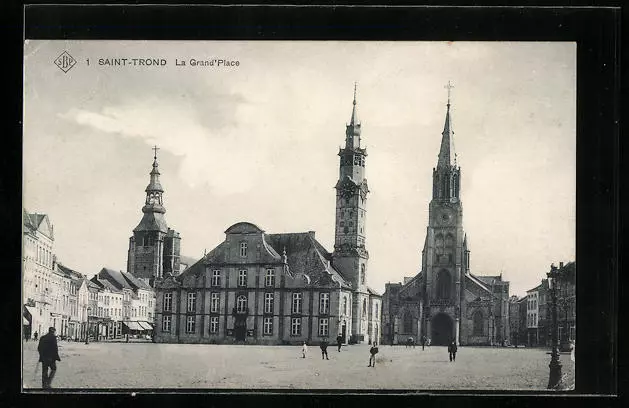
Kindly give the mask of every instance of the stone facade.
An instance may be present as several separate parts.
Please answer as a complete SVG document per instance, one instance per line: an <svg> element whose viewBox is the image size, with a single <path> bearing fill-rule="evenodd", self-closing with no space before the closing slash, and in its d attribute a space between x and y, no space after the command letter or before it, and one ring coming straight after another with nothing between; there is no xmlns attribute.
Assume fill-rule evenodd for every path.
<svg viewBox="0 0 629 408"><path fill-rule="evenodd" d="M453 144L453 134L450 123L450 104L448 100L446 117L437 166L433 170L433 192L429 207L429 216L426 237L422 253L421 271L414 277L405 279L405 283L387 284L383 300L384 320L383 342L394 344L402 343L411 337L416 340L424 336L431 340L431 344L444 345L454 340L461 345L501 343L509 338L508 311L509 283L502 280L502 276L476 276L470 272L470 254L467 243L467 237L463 229L463 210L460 195L461 168L457 164Z"/></svg>
<svg viewBox="0 0 629 408"><path fill-rule="evenodd" d="M339 179L336 184L335 250L330 254L316 239L314 232L268 234L250 222L239 222L225 230L225 240L180 274L168 274L156 281L156 329L155 338L156 342L210 343L298 344L304 342L318 342L326 338L335 343L338 334L347 343L370 343L381 336L381 296L367 286L368 262L369 256L365 246L366 236L366 209L368 189L365 174L366 150L360 147L361 130L356 111L355 93L350 123L346 127L346 145L340 150Z"/></svg>

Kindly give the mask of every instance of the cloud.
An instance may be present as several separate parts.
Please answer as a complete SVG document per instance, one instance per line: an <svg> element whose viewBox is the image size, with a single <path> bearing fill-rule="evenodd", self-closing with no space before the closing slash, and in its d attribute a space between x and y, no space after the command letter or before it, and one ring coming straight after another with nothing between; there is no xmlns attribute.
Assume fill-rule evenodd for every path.
<svg viewBox="0 0 629 408"><path fill-rule="evenodd" d="M210 186L216 194L225 195L247 191L255 182L253 175L259 174L259 163L264 161L265 152L256 151L255 158L251 149L247 150L241 148L244 143L254 144L248 123L247 106L240 104L230 115L236 115L240 110L244 111L243 119L217 129L211 129L199 123L199 116L192 110L186 109L171 103L154 98L150 100L129 102L123 105L105 107L100 111L73 108L59 117L105 134L138 139L143 141L148 145L158 145L161 149L181 158L179 177L191 187L205 184ZM216 177L219 172L222 177Z"/></svg>

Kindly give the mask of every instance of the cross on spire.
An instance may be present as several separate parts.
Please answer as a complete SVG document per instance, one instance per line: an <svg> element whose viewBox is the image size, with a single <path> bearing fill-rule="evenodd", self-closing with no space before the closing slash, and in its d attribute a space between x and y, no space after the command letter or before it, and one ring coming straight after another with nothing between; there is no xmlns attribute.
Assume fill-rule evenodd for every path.
<svg viewBox="0 0 629 408"><path fill-rule="evenodd" d="M161 149L159 148L155 145L152 149L154 150L154 159L156 160L157 151Z"/></svg>
<svg viewBox="0 0 629 408"><path fill-rule="evenodd" d="M448 100L447 104L449 107L450 103L451 89L454 88L454 84L453 86L449 80L447 84L443 87L446 88L448 93Z"/></svg>

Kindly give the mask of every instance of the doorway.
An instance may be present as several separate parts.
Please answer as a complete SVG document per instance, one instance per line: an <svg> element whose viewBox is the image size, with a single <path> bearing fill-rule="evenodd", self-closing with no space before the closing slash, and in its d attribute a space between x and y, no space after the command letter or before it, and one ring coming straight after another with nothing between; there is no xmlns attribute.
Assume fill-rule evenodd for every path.
<svg viewBox="0 0 629 408"><path fill-rule="evenodd" d="M234 325L234 336L236 341L240 342L244 342L246 337L246 318L236 318Z"/></svg>
<svg viewBox="0 0 629 408"><path fill-rule="evenodd" d="M345 320L342 324L341 334L342 338L342 343L346 343L347 327Z"/></svg>
<svg viewBox="0 0 629 408"><path fill-rule="evenodd" d="M453 322L452 318L448 315L444 313L440 313L432 318L431 323L431 345L448 345L454 338Z"/></svg>

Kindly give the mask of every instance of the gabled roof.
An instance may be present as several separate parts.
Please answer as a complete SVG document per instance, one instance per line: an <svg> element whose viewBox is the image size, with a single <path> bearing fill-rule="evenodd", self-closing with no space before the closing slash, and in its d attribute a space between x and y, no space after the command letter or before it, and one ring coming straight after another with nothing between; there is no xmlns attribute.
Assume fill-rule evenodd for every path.
<svg viewBox="0 0 629 408"><path fill-rule="evenodd" d="M472 274L470 273L465 275L470 281L476 284L484 290L488 292L491 292L489 288L487 287L485 283Z"/></svg>
<svg viewBox="0 0 629 408"><path fill-rule="evenodd" d="M23 208L23 220L24 232L34 231L38 231L49 238L54 240L54 235L52 225L47 215L45 214L29 213Z"/></svg>
<svg viewBox="0 0 629 408"><path fill-rule="evenodd" d="M282 253L285 249L286 253L288 266L293 274L300 273L307 275L315 282L328 279L332 279L340 283L342 287L350 288L351 286L345 278L329 263L331 256L324 248L314 237L314 233L304 232L306 233L290 233L268 234L268 241L276 251Z"/></svg>
<svg viewBox="0 0 629 408"><path fill-rule="evenodd" d="M380 294L373 289L368 286L367 285L367 290L370 295L381 296Z"/></svg>
<svg viewBox="0 0 629 408"><path fill-rule="evenodd" d="M152 290L151 286L141 279L139 279L135 277L131 274L127 272L122 272L123 271L120 272L122 276L127 282L131 286L136 290L138 289L151 290Z"/></svg>
<svg viewBox="0 0 629 408"><path fill-rule="evenodd" d="M102 268L98 275L99 279L103 280L107 280L119 290L125 289L129 289L133 290L134 289L125 278L122 274L122 272L107 268Z"/></svg>
<svg viewBox="0 0 629 408"><path fill-rule="evenodd" d="M58 270L62 273L67 277L74 280L80 280L84 279L84 276L80 273L69 268L59 263L55 264L57 265Z"/></svg>

